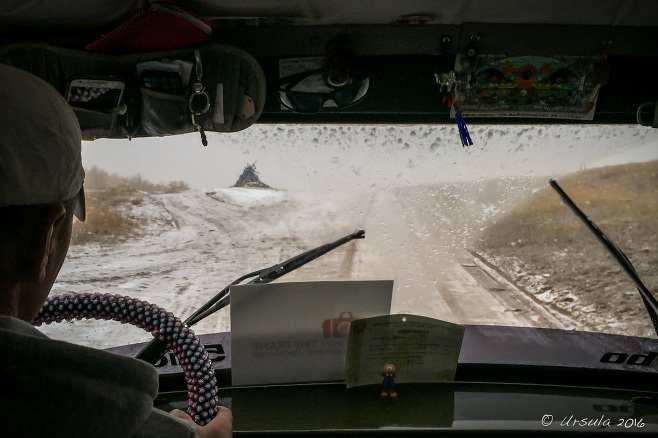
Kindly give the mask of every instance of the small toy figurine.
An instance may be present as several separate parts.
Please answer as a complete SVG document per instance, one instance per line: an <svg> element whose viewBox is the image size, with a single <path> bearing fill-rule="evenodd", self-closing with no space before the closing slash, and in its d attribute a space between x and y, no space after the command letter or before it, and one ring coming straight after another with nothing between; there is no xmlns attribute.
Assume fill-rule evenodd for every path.
<svg viewBox="0 0 658 438"><path fill-rule="evenodd" d="M383 374L384 378L382 384L382 388L381 397L389 397L393 398L397 397L397 393L394 389L395 383L394 379L396 371L396 366L388 361L384 366L383 370Z"/></svg>

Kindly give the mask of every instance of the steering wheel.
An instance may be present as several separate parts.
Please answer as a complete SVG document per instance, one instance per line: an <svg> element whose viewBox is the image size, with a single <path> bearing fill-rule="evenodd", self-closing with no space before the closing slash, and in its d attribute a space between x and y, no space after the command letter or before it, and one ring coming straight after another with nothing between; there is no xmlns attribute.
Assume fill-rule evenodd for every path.
<svg viewBox="0 0 658 438"><path fill-rule="evenodd" d="M113 320L134 325L147 331L167 344L168 349L175 354L184 371L189 398L187 412L196 424L203 426L210 422L215 416L219 408L217 384L211 361L201 342L189 327L171 313L157 306L141 300L118 295L92 293L73 295L62 295L49 297L32 324L38 326L55 322L89 319Z"/></svg>

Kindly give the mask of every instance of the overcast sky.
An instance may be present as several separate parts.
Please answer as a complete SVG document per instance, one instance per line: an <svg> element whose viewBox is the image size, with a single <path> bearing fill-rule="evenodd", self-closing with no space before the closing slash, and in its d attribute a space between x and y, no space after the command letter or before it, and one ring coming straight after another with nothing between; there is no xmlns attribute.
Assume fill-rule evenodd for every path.
<svg viewBox="0 0 658 438"><path fill-rule="evenodd" d="M449 181L521 175L543 175L554 176L575 171L582 167L658 159L658 130L636 126L599 126L593 125L545 126L518 126L482 125L469 127L475 146L462 148L456 127L449 125L430 126L410 125L388 126L354 126L256 125L239 133L208 133L208 147L203 147L198 134L133 140L99 140L83 143L83 160L85 167L96 166L128 177L138 173L154 182L184 180L194 189L210 189L232 186L246 164L256 163L262 181L276 188L291 190L349 190L404 185L429 184Z"/></svg>

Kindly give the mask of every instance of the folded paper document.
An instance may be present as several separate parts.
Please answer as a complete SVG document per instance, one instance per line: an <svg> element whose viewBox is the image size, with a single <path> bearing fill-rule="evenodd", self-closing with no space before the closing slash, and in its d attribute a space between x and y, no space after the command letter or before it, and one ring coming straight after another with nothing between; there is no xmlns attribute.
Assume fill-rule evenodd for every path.
<svg viewBox="0 0 658 438"><path fill-rule="evenodd" d="M362 319L351 324L347 355L346 374L346 384L348 388L361 385L376 384L391 386L393 380L397 383L438 382L454 381L455 374L464 333L464 326L421 316L399 314ZM384 367L393 364L393 372L385 372Z"/></svg>

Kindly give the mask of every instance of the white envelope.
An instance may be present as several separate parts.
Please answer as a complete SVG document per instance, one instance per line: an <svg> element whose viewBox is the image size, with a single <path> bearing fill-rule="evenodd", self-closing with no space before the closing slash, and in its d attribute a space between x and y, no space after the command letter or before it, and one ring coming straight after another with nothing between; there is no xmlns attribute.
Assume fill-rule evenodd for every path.
<svg viewBox="0 0 658 438"><path fill-rule="evenodd" d="M233 385L250 385L313 382L344 381L347 340L351 321L356 319L390 314L393 280L371 281L330 281L279 283L234 286L230 288L232 381Z"/></svg>

